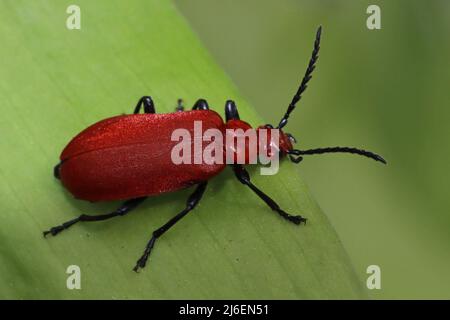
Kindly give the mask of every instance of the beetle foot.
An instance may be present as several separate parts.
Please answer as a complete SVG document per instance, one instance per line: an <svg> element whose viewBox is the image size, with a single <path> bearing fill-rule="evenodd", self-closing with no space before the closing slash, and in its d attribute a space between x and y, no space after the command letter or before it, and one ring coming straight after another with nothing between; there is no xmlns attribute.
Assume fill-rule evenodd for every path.
<svg viewBox="0 0 450 320"><path fill-rule="evenodd" d="M289 216L287 219L292 222L298 225L301 225L299 224L303 223L306 225L306 223L307 219L302 217L303 216L298 215L296 216Z"/></svg>
<svg viewBox="0 0 450 320"><path fill-rule="evenodd" d="M144 260L142 256L137 262L135 267L133 269L134 272L138 273L140 269L144 268L146 264L146 259Z"/></svg>
<svg viewBox="0 0 450 320"><path fill-rule="evenodd" d="M64 228L61 224L61 226L54 227L47 231L44 231L43 234L45 238L48 234L51 234L53 236L57 235L57 234L63 230L64 230Z"/></svg>
<svg viewBox="0 0 450 320"><path fill-rule="evenodd" d="M148 243L143 255L141 257L137 262L135 267L133 269L137 274L139 270L139 269L143 269L145 266L151 252L153 248L154 244L156 240L156 237L153 236Z"/></svg>
<svg viewBox="0 0 450 320"><path fill-rule="evenodd" d="M78 217L74 219L66 222L58 226L54 227L53 226L50 230L42 232L45 238L48 234L51 234L53 236L57 235L59 233L64 230L68 228L79 221L80 221L80 217Z"/></svg>

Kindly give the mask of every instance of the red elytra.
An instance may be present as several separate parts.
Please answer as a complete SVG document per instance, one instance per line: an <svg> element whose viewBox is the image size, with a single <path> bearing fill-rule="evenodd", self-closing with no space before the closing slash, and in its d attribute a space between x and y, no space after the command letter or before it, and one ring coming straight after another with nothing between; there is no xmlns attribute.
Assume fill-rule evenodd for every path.
<svg viewBox="0 0 450 320"><path fill-rule="evenodd" d="M98 122L83 131L73 139L63 151L60 158L63 163L60 170L61 181L66 188L77 198L91 201L128 199L159 194L179 190L209 179L223 170L226 164L185 164L175 165L171 159L171 151L178 141L171 141L171 135L174 130L181 128L188 129L193 135L194 121L201 121L204 131L211 128L223 130L224 124L220 116L214 111L202 110L186 111L166 114L146 114L118 116Z"/></svg>
<svg viewBox="0 0 450 320"><path fill-rule="evenodd" d="M187 200L185 208L161 227L153 231L152 236L134 270L144 267L156 240L196 206L202 197L209 179L220 173L226 166L226 158L220 163L205 163L175 164L172 158L172 151L178 142L172 140L172 133L178 129L186 129L191 136L195 136L195 121L201 121L203 134L209 129L218 129L225 138L227 129L234 130L238 129L247 130L251 128L249 124L240 119L235 103L229 99L225 105L226 122L215 112L209 109L207 102L202 99L198 100L192 111L183 112L180 103L177 112L157 115L151 97L141 97L132 115L123 115L106 119L92 125L73 138L60 155L60 162L54 169L55 176L61 179L63 185L77 198L90 201L126 200L118 209L110 213L92 216L83 214L75 218L44 232L44 236L48 234L55 235L81 221L99 221L127 214L149 196L175 191L195 185L198 186ZM270 125L264 125L256 128L256 136L260 135L261 129L268 129L263 152L274 150L281 156L288 155L292 162L299 163L305 155L339 152L358 154L386 163L383 158L369 151L347 147L334 147L305 150L293 149L294 138L281 130L287 123L289 117L307 86L316 63L320 46L321 27L318 27L313 52L303 79L286 112L276 128ZM229 147L233 152L231 157L235 162L243 152L245 160L243 164L232 163L231 166L237 179L251 190L273 210L285 219L296 224L307 221L302 216L290 214L281 209L277 203L251 182L250 175L243 165L249 163L249 148L247 144L240 148L215 139L212 143L222 143L225 158ZM278 130L279 136L278 142L272 142L273 130ZM138 114L143 105L145 114Z"/></svg>

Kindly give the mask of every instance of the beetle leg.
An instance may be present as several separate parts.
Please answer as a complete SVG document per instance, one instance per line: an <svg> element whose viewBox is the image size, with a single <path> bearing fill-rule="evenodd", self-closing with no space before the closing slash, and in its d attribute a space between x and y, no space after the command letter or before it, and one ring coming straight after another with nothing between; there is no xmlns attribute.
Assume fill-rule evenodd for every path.
<svg viewBox="0 0 450 320"><path fill-rule="evenodd" d="M61 161L55 166L53 170L53 174L55 178L60 179L60 173L62 164L66 161L64 160L62 161Z"/></svg>
<svg viewBox="0 0 450 320"><path fill-rule="evenodd" d="M156 113L153 101L151 97L149 96L144 96L140 98L135 108L133 113L137 115L140 111L142 104L144 108L144 113Z"/></svg>
<svg viewBox="0 0 450 320"><path fill-rule="evenodd" d="M209 106L206 100L204 99L199 99L194 105L192 109L193 110L209 110Z"/></svg>
<svg viewBox="0 0 450 320"><path fill-rule="evenodd" d="M60 179L60 168L62 164L62 162L58 163L54 168L53 173L55 178Z"/></svg>
<svg viewBox="0 0 450 320"><path fill-rule="evenodd" d="M194 209L202 197L207 186L207 182L201 182L197 187L194 192L190 195L186 203L186 207L179 213L162 226L154 231L153 230L152 236L145 249L143 254L139 260L137 261L136 265L133 269L136 273L140 268L144 268L151 252L157 239L172 227L176 223L188 213L193 209Z"/></svg>
<svg viewBox="0 0 450 320"><path fill-rule="evenodd" d="M142 196L141 198L137 198L128 200L123 203L118 209L110 213L101 215L95 215L95 216L83 214L76 218L66 222L58 226L54 227L47 231L43 231L44 237L50 234L54 236L78 222L82 221L87 222L106 220L118 216L122 216L126 214L138 206L142 202L147 198Z"/></svg>
<svg viewBox="0 0 450 320"><path fill-rule="evenodd" d="M235 174L238 179L242 184L246 185L264 201L272 210L276 212L285 219L294 223L298 225L298 224L302 223L306 223L306 219L299 215L295 216L287 213L279 207L277 203L253 184L252 184L250 180L250 176L247 170L241 165L233 165L233 169Z"/></svg>
<svg viewBox="0 0 450 320"><path fill-rule="evenodd" d="M184 111L183 99L179 98L177 101L177 106L175 110L176 112L180 112Z"/></svg>
<svg viewBox="0 0 450 320"><path fill-rule="evenodd" d="M225 111L226 121L233 120L238 120L240 119L236 104L235 103L233 100L227 100L225 104Z"/></svg>

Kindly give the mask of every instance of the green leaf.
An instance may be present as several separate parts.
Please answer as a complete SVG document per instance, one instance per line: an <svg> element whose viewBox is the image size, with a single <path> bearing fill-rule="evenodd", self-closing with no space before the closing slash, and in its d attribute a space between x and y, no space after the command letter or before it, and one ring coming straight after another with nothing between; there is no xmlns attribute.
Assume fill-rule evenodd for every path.
<svg viewBox="0 0 450 320"><path fill-rule="evenodd" d="M308 225L299 227L287 222L276 215L249 190L239 183L228 170L210 182L204 198L197 208L158 241L146 268L137 275L131 270L153 231L182 209L190 190L154 197L129 215L104 222L79 224L53 238L44 239L41 231L83 213L100 214L116 208L118 203L93 204L75 200L51 174L63 147L79 131L100 119L131 111L141 95L153 95L158 112L171 112L175 107L177 98L182 97L191 105L199 96L208 99L212 108L221 112L227 97L236 100L242 118L257 126L263 122L208 54L170 1L76 1L81 9L81 30L67 30L66 25L68 1L14 1L0 2L2 48L0 52L0 99L1 103L0 134L0 199L2 219L0 226L0 298L112 298L361 298L366 296L332 227L301 181L295 164L284 162L276 176L261 176L256 168L251 169L254 182L275 199L287 211L308 217ZM68 265L78 265L81 269L81 290L67 290L66 285Z"/></svg>

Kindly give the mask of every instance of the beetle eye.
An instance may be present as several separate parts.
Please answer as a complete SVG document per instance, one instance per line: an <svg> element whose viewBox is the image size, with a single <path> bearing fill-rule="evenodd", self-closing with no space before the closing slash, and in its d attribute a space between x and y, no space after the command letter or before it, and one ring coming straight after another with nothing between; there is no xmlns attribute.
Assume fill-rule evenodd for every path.
<svg viewBox="0 0 450 320"><path fill-rule="evenodd" d="M286 133L287 138L288 137L292 144L293 143L297 143L297 141L295 137L291 134L290 133Z"/></svg>

